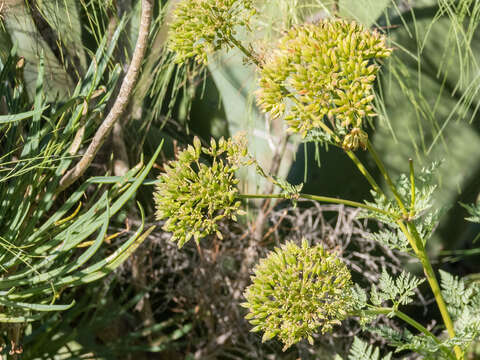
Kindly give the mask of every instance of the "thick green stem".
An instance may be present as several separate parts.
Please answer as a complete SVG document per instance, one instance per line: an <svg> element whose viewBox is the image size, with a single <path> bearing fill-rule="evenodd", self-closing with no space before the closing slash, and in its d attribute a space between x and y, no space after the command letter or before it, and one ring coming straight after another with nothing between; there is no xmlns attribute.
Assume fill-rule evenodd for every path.
<svg viewBox="0 0 480 360"><path fill-rule="evenodd" d="M408 230L402 220L398 220L397 223L402 231L406 236L416 255L421 262L426 276L434 295L442 317L450 338L455 336L454 328L434 272L427 255L422 241L414 224L408 222ZM367 142L367 148L388 185L404 217L408 218L409 214L400 196L383 163L373 147L370 141ZM358 208L362 208L394 218L399 218L395 214L364 204L352 201L334 198L304 194L298 194L297 199L305 199L323 202L341 204ZM376 182L353 152L346 151L347 154L370 184L377 193L383 194L383 192ZM257 66L260 66L260 62L256 57L235 38L232 35L228 40L236 47L249 59ZM236 196L241 199L252 198L269 198L288 199L292 197L286 194L241 194ZM407 322L422 332L430 336L436 337L420 324L401 312L395 311L395 315ZM462 359L462 353L460 347L456 346L454 348L457 359ZM323 129L330 133L334 133L325 125ZM414 197L414 184L412 181L412 192ZM389 314L393 309L388 309Z"/></svg>
<svg viewBox="0 0 480 360"><path fill-rule="evenodd" d="M355 164L359 170L362 174L367 180L373 188L376 193L380 194L384 194L380 187L376 182L373 177L363 165L352 151L346 151L347 154ZM251 51L244 47L242 43L235 38L234 36L230 36L228 40L236 47L249 59L257 66L261 66L259 60L253 55ZM330 134L337 143L340 143L340 139L338 137L327 125L322 122L319 122L320 127L327 133ZM299 106L301 105L296 98L292 95L291 99ZM282 86L282 90L286 92L287 94L291 94L289 90L283 87Z"/></svg>
<svg viewBox="0 0 480 360"><path fill-rule="evenodd" d="M363 165L352 151L346 151L347 154L355 164L359 170L362 174L367 180L373 188L376 193L380 194L384 194L380 187L376 182L373 177ZM260 66L260 62L252 53L252 52L245 48L241 42L237 40L234 36L231 36L227 39L236 47L250 60L257 66ZM336 134L327 126L323 122L319 122L319 123L323 130L332 136L337 143L340 143L340 140ZM296 98L292 95L292 99L297 105L301 105ZM291 94L286 88L282 88L286 93ZM337 9L338 11L338 4Z"/></svg>
<svg viewBox="0 0 480 360"><path fill-rule="evenodd" d="M412 241L418 244L419 249L418 250L417 256L422 264L426 276L433 293L445 325L450 338L455 337L455 332L453 322L448 312L446 304L441 293L440 287L434 271L426 253L425 248L416 227L413 223L407 223L408 231L404 231L407 229L402 229L406 236L408 233L410 237L413 237ZM455 345L454 349L458 359L462 359L462 354L461 349Z"/></svg>
<svg viewBox="0 0 480 360"><path fill-rule="evenodd" d="M447 309L447 307L442 295L439 284L433 269L429 260L423 243L414 224L410 222L406 226L403 220L398 220L397 225L407 238L417 257L420 261L424 270L425 275L434 295L436 302L441 314L444 323L450 338L455 337L455 333L453 323ZM462 359L462 354L461 349L455 345L454 349L457 359Z"/></svg>
<svg viewBox="0 0 480 360"><path fill-rule="evenodd" d="M360 203L353 201L335 198L313 195L300 193L295 199L299 199L312 200L322 202L330 203L341 204L357 208L361 208L386 215L391 217L395 215L384 210L368 205ZM292 199L292 196L285 194L238 194L236 198L243 199Z"/></svg>
<svg viewBox="0 0 480 360"><path fill-rule="evenodd" d="M370 184L375 192L379 194L384 194L383 191L377 183L372 176L353 152L351 151L345 151L346 153L354 163L362 174L367 180Z"/></svg>
<svg viewBox="0 0 480 360"><path fill-rule="evenodd" d="M367 148L387 183L395 198L404 216L408 215L407 211L403 203L401 198L398 193L396 187L390 177L383 163L373 147L370 141L368 139Z"/></svg>
<svg viewBox="0 0 480 360"><path fill-rule="evenodd" d="M376 182L372 176L353 152L349 150L345 150L346 153L354 163L362 174L367 180L375 191L379 194L383 194L383 192L379 185ZM321 128L327 133L331 135L337 146L341 143L340 139L336 133L332 130L323 122L318 122ZM291 100L295 101L298 106L300 106L299 102L294 96ZM312 115L310 113L310 118L315 121ZM289 90L282 88L287 92Z"/></svg>
<svg viewBox="0 0 480 360"><path fill-rule="evenodd" d="M379 194L383 194L383 192L379 185L376 182L373 177L364 166L354 153L354 152L349 150L345 150L346 153L354 163L362 174L367 180L375 191ZM337 147L341 143L340 139L337 134L324 123L320 121L318 123L323 130L327 133L331 135ZM295 101L298 106L300 106L299 101L293 96L292 100ZM315 121L317 120L312 116L314 115L309 114L310 118ZM289 93L288 89L282 88L285 92Z"/></svg>
<svg viewBox="0 0 480 360"><path fill-rule="evenodd" d="M440 345L441 341L431 332L426 328L418 322L406 314L398 310L392 308L384 307L375 307L370 310L365 310L361 312L372 315L379 314L387 315L392 314L410 325L425 335L433 339L436 343ZM448 349L442 346L442 350L450 359L455 360L456 358Z"/></svg>
<svg viewBox="0 0 480 360"><path fill-rule="evenodd" d="M415 194L416 191L415 186L415 177L413 161L412 159L409 159L410 173L411 193L410 213L409 216L411 219L415 214L415 201L416 203Z"/></svg>
<svg viewBox="0 0 480 360"><path fill-rule="evenodd" d="M404 220L399 219L396 222L400 229L407 238L417 257L420 261L424 270L425 275L434 295L436 302L441 314L444 323L450 338L455 337L453 322L448 312L446 304L441 293L440 287L434 271L428 258L425 247L415 225L411 222L408 222L406 226ZM409 214L400 196L383 163L373 147L370 141L368 141L367 147L375 162L392 192L402 212L403 217L409 219ZM457 359L461 359L463 358L461 349L457 346L453 346ZM412 191L415 191L414 185L412 185ZM411 168L411 175L413 171Z"/></svg>

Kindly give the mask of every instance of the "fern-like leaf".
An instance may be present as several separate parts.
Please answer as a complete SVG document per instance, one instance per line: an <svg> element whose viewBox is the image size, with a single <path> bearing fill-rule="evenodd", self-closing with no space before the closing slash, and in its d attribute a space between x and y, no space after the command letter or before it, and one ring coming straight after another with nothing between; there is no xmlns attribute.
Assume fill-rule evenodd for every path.
<svg viewBox="0 0 480 360"><path fill-rule="evenodd" d="M470 216L464 219L471 222L480 223L480 203L479 203L475 205L471 205L460 203L468 212Z"/></svg>
<svg viewBox="0 0 480 360"><path fill-rule="evenodd" d="M457 318L461 313L465 306L469 303L472 296L472 289L467 289L465 284L463 280L444 271L440 270L441 285L442 291L443 296L447 304L448 310L454 318Z"/></svg>
<svg viewBox="0 0 480 360"><path fill-rule="evenodd" d="M411 248L407 239L405 235L397 228L396 230L390 229L385 229L380 231L376 233L369 233L367 236L368 239L378 242L383 245L393 250L397 250L408 253L411 252Z"/></svg>
<svg viewBox="0 0 480 360"><path fill-rule="evenodd" d="M452 339L448 339L445 343L449 346L457 345L464 349L468 348L473 341L478 340L480 333L480 286L477 282L469 286L462 279L452 275L444 271L440 271L442 293L444 297L449 312L453 317L456 336Z"/></svg>
<svg viewBox="0 0 480 360"><path fill-rule="evenodd" d="M385 357L381 357L380 352L378 348L368 344L359 339L356 336L349 353L348 360L391 360L391 353L388 353Z"/></svg>
<svg viewBox="0 0 480 360"><path fill-rule="evenodd" d="M369 330L385 339L389 345L395 348L395 352L406 351L412 351L422 355L422 359L441 360L446 359L450 360L448 348L445 344L438 343L431 338L422 334L415 335L406 329L400 330L396 330L384 325L374 327L370 327Z"/></svg>
<svg viewBox="0 0 480 360"><path fill-rule="evenodd" d="M372 287L371 296L371 300L375 305L379 305L385 301L390 301L393 303L393 307L396 308L401 305L407 305L413 301L414 291L425 279L419 279L403 270L399 276L395 278L389 275L385 268L384 268L380 277L378 287L374 286Z"/></svg>

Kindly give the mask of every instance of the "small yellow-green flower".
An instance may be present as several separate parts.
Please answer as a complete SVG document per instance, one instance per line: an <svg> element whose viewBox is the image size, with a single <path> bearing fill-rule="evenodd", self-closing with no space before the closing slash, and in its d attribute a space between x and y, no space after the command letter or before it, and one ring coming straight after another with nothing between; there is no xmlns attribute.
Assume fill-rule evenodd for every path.
<svg viewBox="0 0 480 360"><path fill-rule="evenodd" d="M165 165L165 172L158 177L160 181L156 187L154 198L156 205L156 216L157 220L168 219L163 227L164 230L172 233L172 241L178 242L180 248L193 237L197 243L202 238L215 232L221 239L222 236L218 229L218 222L224 218L236 220L236 215L244 213L240 208L241 203L235 199L237 193L235 171L242 165L247 165L251 162L247 157L246 141L244 136L238 136L227 140L221 139L217 142L212 139L210 148L202 147L199 138L194 138L194 144L178 154L177 159L172 161ZM202 154L212 160L209 166L201 161Z"/></svg>
<svg viewBox="0 0 480 360"><path fill-rule="evenodd" d="M379 67L373 60L390 56L392 50L386 46L386 37L375 31L370 31L360 24L339 19L327 19L317 24L307 24L292 28L278 43L275 49L266 57L264 65L260 70L259 90L256 95L259 106L274 118L284 116L290 131L307 136L311 130L326 132L325 127L329 127L336 136L343 140L346 134L351 135L344 145L353 150L365 146L366 134L362 131L366 117L376 115L372 103L374 99L373 86Z"/></svg>
<svg viewBox="0 0 480 360"><path fill-rule="evenodd" d="M262 342L277 336L283 342L285 350L305 337L311 344L313 340L312 335L319 330L323 333L330 331L334 325L339 324L353 308L355 302L352 295L352 286L351 275L345 264L334 254L329 252L319 245L310 247L304 239L300 247L292 242L288 242L281 247L272 252L255 267L251 285L246 289L245 296L247 302L241 305L251 310L246 317L254 327L251 331L264 331Z"/></svg>
<svg viewBox="0 0 480 360"><path fill-rule="evenodd" d="M251 16L255 14L255 9L253 5L253 0L181 0L176 6L174 11L173 18L169 31L168 49L176 53L176 62L183 62L188 58L193 57L200 63L207 64L208 58L208 54L219 49L224 46L231 47L232 45L230 38L235 34L239 27L245 27L248 29Z"/></svg>
<svg viewBox="0 0 480 360"><path fill-rule="evenodd" d="M360 128L353 128L349 133L345 135L342 145L344 149L349 150L355 150L359 148L359 147L363 149L364 150L366 150L368 141L368 134Z"/></svg>

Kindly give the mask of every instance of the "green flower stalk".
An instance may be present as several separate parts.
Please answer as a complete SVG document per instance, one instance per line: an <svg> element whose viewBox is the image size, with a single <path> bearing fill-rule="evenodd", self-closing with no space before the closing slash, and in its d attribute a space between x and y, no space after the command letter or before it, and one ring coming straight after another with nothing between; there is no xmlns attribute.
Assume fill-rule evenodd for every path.
<svg viewBox="0 0 480 360"><path fill-rule="evenodd" d="M199 63L208 64L208 54L218 50L225 46L230 47L234 46L231 40L238 28L243 27L249 28L250 18L254 15L256 11L253 5L253 0L183 0L179 2L174 11L173 18L169 31L168 49L176 53L176 62L180 63L191 57L195 58Z"/></svg>
<svg viewBox="0 0 480 360"><path fill-rule="evenodd" d="M371 32L362 25L338 19L327 19L317 24L307 24L292 28L278 43L277 47L266 58L263 66L260 70L260 89L257 93L257 101L260 107L274 118L284 116L290 131L306 137L312 130L323 132L330 139L333 134L340 139L336 143L348 150L355 150L360 147L365 149L368 137L363 130L365 119L376 115L373 105L374 96L373 87L379 67L373 60L390 56L392 50L386 46L386 37L375 31Z"/></svg>
<svg viewBox="0 0 480 360"><path fill-rule="evenodd" d="M304 338L313 343L313 335L318 329L323 333L330 331L334 325L338 324L347 317L348 313L353 310L355 302L352 293L352 286L351 275L345 264L334 254L329 252L319 245L310 247L304 239L300 247L292 242L288 242L281 247L272 252L255 267L251 285L246 289L245 296L247 302L241 305L251 310L246 317L254 327L251 331L264 331L262 342L278 336L284 345L283 351Z"/></svg>
<svg viewBox="0 0 480 360"><path fill-rule="evenodd" d="M162 229L172 233L172 241L177 242L180 248L193 237L197 243L201 238L214 233L222 239L222 235L218 229L218 222L223 218L237 220L236 215L245 213L240 208L241 202L235 200L238 191L236 187L238 181L235 177L235 172L241 165L249 165L251 161L247 156L246 138L242 135L227 140L221 139L217 142L212 138L210 148L202 147L199 139L195 137L193 146L189 146L178 154L177 158L165 165L165 172L158 177L160 181L156 188L154 195L156 206L156 216L157 220L168 219ZM201 162L202 154L212 159L211 166Z"/></svg>

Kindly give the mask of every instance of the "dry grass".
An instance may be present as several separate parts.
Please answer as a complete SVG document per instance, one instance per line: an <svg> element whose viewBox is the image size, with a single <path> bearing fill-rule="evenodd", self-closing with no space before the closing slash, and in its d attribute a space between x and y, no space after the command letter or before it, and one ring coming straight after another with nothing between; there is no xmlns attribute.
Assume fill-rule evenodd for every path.
<svg viewBox="0 0 480 360"><path fill-rule="evenodd" d="M182 314L194 324L194 329L178 345L175 356L183 357L187 353L192 354L194 359L296 359L331 358L334 352L342 353L348 348L354 336L361 331L356 321L349 321L347 326L338 327L334 333L317 337L315 348L301 343L286 353L281 353L281 345L273 341L261 344L261 335L248 332L251 327L244 318L244 309L238 305L244 301L242 293L249 282L250 273L255 263L270 250L287 239L297 241L306 238L312 243L321 243L326 247L339 253L352 271L354 279L365 287L377 281L383 267L388 267L391 273L399 273L405 260L402 255L366 238L368 227L379 227L377 223L365 219L357 220L358 210L338 205L322 205L312 202L300 202L296 209L288 203L281 203L266 214L265 227L261 241L254 240L258 233L254 228L235 223L223 223L221 229L224 237L222 241L213 238L201 240L201 248L190 242L180 250L169 240L170 234L159 231L152 235L141 252L143 260L141 265L144 276L142 283L148 285L148 301L139 303L137 307L144 321L145 307L154 309L148 322L164 320L170 316ZM132 266L140 266L132 260L123 270L124 282L129 282ZM392 322L386 318L381 318L377 323ZM425 307L427 302L418 305Z"/></svg>

